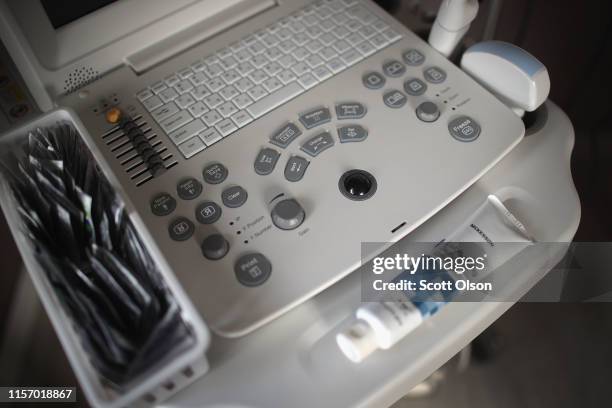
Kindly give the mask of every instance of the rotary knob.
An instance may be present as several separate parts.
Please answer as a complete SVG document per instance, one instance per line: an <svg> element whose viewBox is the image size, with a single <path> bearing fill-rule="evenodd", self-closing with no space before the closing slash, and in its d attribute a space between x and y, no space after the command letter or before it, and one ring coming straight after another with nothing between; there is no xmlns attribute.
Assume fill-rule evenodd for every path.
<svg viewBox="0 0 612 408"><path fill-rule="evenodd" d="M283 230L292 230L298 228L303 222L305 218L305 212L301 205L294 199L285 199L276 203L271 211L271 215L274 225Z"/></svg>
<svg viewBox="0 0 612 408"><path fill-rule="evenodd" d="M218 260L222 258L226 255L229 250L229 244L225 238L220 234L216 233L210 235L203 240L201 245L201 249L204 256L205 257L210 260Z"/></svg>

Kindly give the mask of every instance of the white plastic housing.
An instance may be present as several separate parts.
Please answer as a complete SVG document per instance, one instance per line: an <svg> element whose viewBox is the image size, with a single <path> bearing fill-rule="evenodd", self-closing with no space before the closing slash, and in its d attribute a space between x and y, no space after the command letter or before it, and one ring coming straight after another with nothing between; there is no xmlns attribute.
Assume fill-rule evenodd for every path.
<svg viewBox="0 0 612 408"><path fill-rule="evenodd" d="M488 41L476 44L469 48L464 54L461 61L461 68L470 75L520 115L527 111L532 111L536 109L547 99L550 89L550 80L548 72L545 66L533 56L521 48L505 42L497 41Z"/></svg>
<svg viewBox="0 0 612 408"><path fill-rule="evenodd" d="M471 23L477 15L479 5L477 0L444 0L440 6L436 19L432 27L428 40L429 44L438 51L447 57L451 55L469 28Z"/></svg>

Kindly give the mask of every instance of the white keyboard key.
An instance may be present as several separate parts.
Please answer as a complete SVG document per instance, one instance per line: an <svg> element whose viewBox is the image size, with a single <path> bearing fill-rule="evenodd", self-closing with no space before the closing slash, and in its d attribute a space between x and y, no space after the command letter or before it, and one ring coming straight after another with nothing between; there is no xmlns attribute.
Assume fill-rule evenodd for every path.
<svg viewBox="0 0 612 408"><path fill-rule="evenodd" d="M349 66L354 64L359 61L363 59L363 56L356 50L355 49L351 49L343 54L341 56L342 61L344 62Z"/></svg>
<svg viewBox="0 0 612 408"><path fill-rule="evenodd" d="M360 34L357 32L355 32L346 37L346 41L352 46L354 47L364 41L364 37Z"/></svg>
<svg viewBox="0 0 612 408"><path fill-rule="evenodd" d="M267 64L269 62L267 58L263 55L256 55L258 56L254 56L250 61L255 68L260 68Z"/></svg>
<svg viewBox="0 0 612 408"><path fill-rule="evenodd" d="M140 91L136 94L137 98L142 102L151 97L155 95L154 94L151 90L147 88Z"/></svg>
<svg viewBox="0 0 612 408"><path fill-rule="evenodd" d="M243 109L253 103L253 101L251 97L247 94L240 94L235 98L231 101L240 109Z"/></svg>
<svg viewBox="0 0 612 408"><path fill-rule="evenodd" d="M175 145L179 145L188 139L199 134L199 133L205 129L204 123L200 120L196 119L172 132L168 134L169 137Z"/></svg>
<svg viewBox="0 0 612 408"><path fill-rule="evenodd" d="M222 60L232 55L231 49L228 47L218 51L216 54L219 59Z"/></svg>
<svg viewBox="0 0 612 408"><path fill-rule="evenodd" d="M153 93L157 95L158 94L164 90L168 88L167 87L164 81L158 81L151 86L151 91L152 89Z"/></svg>
<svg viewBox="0 0 612 408"><path fill-rule="evenodd" d="M272 61L274 61L284 56L283 52L277 47L273 47L273 48L268 49L264 54L265 57Z"/></svg>
<svg viewBox="0 0 612 408"><path fill-rule="evenodd" d="M206 148L206 146L202 140L198 137L194 137L178 146L178 148L186 159L193 157L193 156Z"/></svg>
<svg viewBox="0 0 612 408"><path fill-rule="evenodd" d="M379 33L371 38L370 41L377 49L381 49L387 46L390 42L383 34Z"/></svg>
<svg viewBox="0 0 612 408"><path fill-rule="evenodd" d="M317 38L323 34L323 30L319 27L315 25L313 26L311 26L306 29L306 33L308 34L310 38L316 39Z"/></svg>
<svg viewBox="0 0 612 408"><path fill-rule="evenodd" d="M281 81L275 77L271 77L273 78L269 78L265 81L262 84L267 91L271 93L282 87L283 85Z"/></svg>
<svg viewBox="0 0 612 408"><path fill-rule="evenodd" d="M322 65L323 66L319 66L312 71L312 73L319 81L323 81L327 79L333 75L331 71L326 67Z"/></svg>
<svg viewBox="0 0 612 408"><path fill-rule="evenodd" d="M180 109L185 109L190 106L194 103L196 102L192 95L188 93L180 96L175 100L175 102Z"/></svg>
<svg viewBox="0 0 612 408"><path fill-rule="evenodd" d="M164 131L168 134L192 121L193 117L189 113L188 111L181 111L171 116L160 122L160 125Z"/></svg>
<svg viewBox="0 0 612 408"><path fill-rule="evenodd" d="M221 97L217 94L213 94L208 96L203 99L204 103L210 108L208 109L213 109L220 105L224 102L222 97Z"/></svg>
<svg viewBox="0 0 612 408"><path fill-rule="evenodd" d="M203 102L199 101L189 107L188 110L193 117L197 118L201 116L210 110L207 107Z"/></svg>
<svg viewBox="0 0 612 408"><path fill-rule="evenodd" d="M163 79L168 87L172 87L177 84L180 80L178 76L173 74L174 75L170 75Z"/></svg>
<svg viewBox="0 0 612 408"><path fill-rule="evenodd" d="M345 28L345 27L340 25L333 29L332 32L337 38L342 39L346 37L350 34L350 31Z"/></svg>
<svg viewBox="0 0 612 408"><path fill-rule="evenodd" d="M224 69L228 70L234 68L238 63L238 62L235 57L234 57L230 55L230 56L221 59L219 63Z"/></svg>
<svg viewBox="0 0 612 408"><path fill-rule="evenodd" d="M225 82L219 78L215 78L208 80L205 84L212 93L216 92L226 86Z"/></svg>
<svg viewBox="0 0 612 408"><path fill-rule="evenodd" d="M207 66L203 71L208 77L213 78L223 73L224 71L218 63L214 63L212 64Z"/></svg>
<svg viewBox="0 0 612 408"><path fill-rule="evenodd" d="M339 59L338 57L331 60L327 63L327 67L335 74L340 72L347 68L346 64Z"/></svg>
<svg viewBox="0 0 612 408"><path fill-rule="evenodd" d="M171 116L179 112L179 110L175 103L171 102L158 108L150 114L157 122L162 121Z"/></svg>
<svg viewBox="0 0 612 408"><path fill-rule="evenodd" d="M353 32L357 31L363 27L363 25L356 19L350 19L345 25L345 26L348 30Z"/></svg>
<svg viewBox="0 0 612 408"><path fill-rule="evenodd" d="M185 68L178 71L178 74L181 79L186 79L195 74L194 73L190 68Z"/></svg>
<svg viewBox="0 0 612 408"><path fill-rule="evenodd" d="M201 100L210 94L209 88L204 85L200 85L195 88L191 93L193 97L197 100Z"/></svg>
<svg viewBox="0 0 612 408"><path fill-rule="evenodd" d="M239 91L243 93L247 91L254 86L254 83L248 78L241 78L241 79L237 81L234 85Z"/></svg>
<svg viewBox="0 0 612 408"><path fill-rule="evenodd" d="M274 76L279 73L282 69L282 67L279 63L275 62L270 62L263 67L263 70L270 76Z"/></svg>
<svg viewBox="0 0 612 408"><path fill-rule="evenodd" d="M303 75L298 78L298 83L299 81L300 85L307 89L309 89L315 86L318 82L316 78L310 73L308 73Z"/></svg>
<svg viewBox="0 0 612 408"><path fill-rule="evenodd" d="M216 110L220 114L225 118L232 116L234 113L238 112L238 110L234 104L230 101L228 101L219 106Z"/></svg>
<svg viewBox="0 0 612 408"><path fill-rule="evenodd" d="M286 40L290 38L294 35L290 30L286 28L283 28L279 30L278 31L276 34L280 40Z"/></svg>
<svg viewBox="0 0 612 408"><path fill-rule="evenodd" d="M303 62L298 62L300 63L295 64L291 69L298 77L310 72L310 68L307 63Z"/></svg>
<svg viewBox="0 0 612 408"><path fill-rule="evenodd" d="M276 35L268 33L263 39L262 37L262 42L268 47L273 47L277 45L280 41L278 37Z"/></svg>
<svg viewBox="0 0 612 408"><path fill-rule="evenodd" d="M205 124L210 127L215 125L217 123L222 120L222 119L221 115L214 110L212 110L202 115L201 119L205 122Z"/></svg>
<svg viewBox="0 0 612 408"><path fill-rule="evenodd" d="M284 68L288 68L295 64L297 61L292 55L288 54L286 55L285 55L278 60L279 64Z"/></svg>
<svg viewBox="0 0 612 408"><path fill-rule="evenodd" d="M336 37L331 33L324 33L324 34L320 36L318 40L323 44L326 46L329 46L337 41Z"/></svg>
<svg viewBox="0 0 612 408"><path fill-rule="evenodd" d="M269 94L268 93L261 85L257 85L249 90L248 94L252 99L256 101L264 97Z"/></svg>
<svg viewBox="0 0 612 408"><path fill-rule="evenodd" d="M371 27L380 32L384 31L389 28L387 24L382 20L377 20L371 24Z"/></svg>
<svg viewBox="0 0 612 408"><path fill-rule="evenodd" d="M186 80L182 80L174 86L174 88L179 94L183 94L189 92L192 88L193 90L193 85L190 81Z"/></svg>
<svg viewBox="0 0 612 408"><path fill-rule="evenodd" d="M343 53L350 49L351 48L347 41L343 41L345 40L341 40L336 42L332 45L335 50L339 53Z"/></svg>
<svg viewBox="0 0 612 408"><path fill-rule="evenodd" d="M242 77L239 75L237 71L232 69L232 70L227 71L222 74L221 77L227 84L231 84L235 82Z"/></svg>
<svg viewBox="0 0 612 408"><path fill-rule="evenodd" d="M145 107L149 112L154 110L163 105L163 103L161 99L157 96L152 96L144 101L143 104Z"/></svg>
<svg viewBox="0 0 612 408"><path fill-rule="evenodd" d="M266 49L266 48L263 44L258 41L248 46L248 50L254 55L257 55L263 53Z"/></svg>
<svg viewBox="0 0 612 408"><path fill-rule="evenodd" d="M302 46L311 41L311 38L305 33L301 33L293 36L292 39L295 44L299 46Z"/></svg>
<svg viewBox="0 0 612 408"><path fill-rule="evenodd" d="M214 127L211 127L202 132L199 136L204 142L207 146L210 146L219 141L222 140L222 137Z"/></svg>
<svg viewBox="0 0 612 408"><path fill-rule="evenodd" d="M168 88L158 94L164 103L167 103L177 98L179 95L174 88Z"/></svg>
<svg viewBox="0 0 612 408"><path fill-rule="evenodd" d="M246 76L247 75L255 69L253 65L250 62L246 61L239 64L238 64L236 68L237 72L241 74L242 76Z"/></svg>
<svg viewBox="0 0 612 408"><path fill-rule="evenodd" d="M336 25L332 19L329 19L322 21L319 26L319 27L325 31L329 32L330 31L336 27Z"/></svg>
<svg viewBox="0 0 612 408"><path fill-rule="evenodd" d="M319 54L324 60L328 61L334 58L338 55L336 51L331 47L327 47L323 49Z"/></svg>
<svg viewBox="0 0 612 408"><path fill-rule="evenodd" d="M399 40L401 37L401 35L394 30L389 28L381 33L391 42L393 42Z"/></svg>
<svg viewBox="0 0 612 408"><path fill-rule="evenodd" d="M289 40L285 40L280 43L278 47L283 51L283 52L288 53L292 51L297 47L295 43L293 41Z"/></svg>
<svg viewBox="0 0 612 408"><path fill-rule="evenodd" d="M366 57L371 55L375 53L377 49L376 48L370 41L366 40L359 44L355 47L360 53Z"/></svg>
<svg viewBox="0 0 612 408"><path fill-rule="evenodd" d="M221 136L225 137L229 135L238 129L237 127L232 120L228 118L223 120L216 125L216 128L221 135Z"/></svg>
<svg viewBox="0 0 612 408"><path fill-rule="evenodd" d="M239 51L237 51L234 55L237 60L243 62L249 60L251 57L252 59L252 54L245 48L244 48Z"/></svg>
<svg viewBox="0 0 612 408"><path fill-rule="evenodd" d="M277 76L281 81L285 85L297 79L297 77L293 72L289 70L285 70L285 71L280 72Z"/></svg>
<svg viewBox="0 0 612 408"><path fill-rule="evenodd" d="M204 62L209 66L214 64L218 62L219 60L219 59L216 54L212 54L204 59Z"/></svg>
<svg viewBox="0 0 612 408"><path fill-rule="evenodd" d="M324 64L324 62L322 58L315 54L313 54L306 58L305 61L309 66L309 67L313 69L323 64Z"/></svg>
<svg viewBox="0 0 612 408"><path fill-rule="evenodd" d="M256 84L260 84L268 78L268 77L264 71L260 70L257 70L252 72L249 76L250 79Z"/></svg>
<svg viewBox="0 0 612 408"><path fill-rule="evenodd" d="M254 120L252 118L247 112L243 110L236 113L231 117L232 120L236 125L239 128L243 127Z"/></svg>
<svg viewBox="0 0 612 408"><path fill-rule="evenodd" d="M318 53L322 48L323 50L324 46L321 42L317 40L313 40L306 45L306 48L309 52L314 53Z"/></svg>
<svg viewBox="0 0 612 408"><path fill-rule="evenodd" d="M219 93L227 102L237 96L240 92L234 86L230 85L222 89Z"/></svg>
<svg viewBox="0 0 612 408"><path fill-rule="evenodd" d="M201 60L193 63L192 62L191 68L193 71L197 73L205 69L206 67L206 63L202 60Z"/></svg>
<svg viewBox="0 0 612 408"><path fill-rule="evenodd" d="M255 119L302 93L304 90L297 82L293 82L288 85L256 102L248 107L247 110Z"/></svg>
<svg viewBox="0 0 612 408"><path fill-rule="evenodd" d="M308 57L311 54L304 48L300 47L293 51L292 55L299 61L301 61Z"/></svg>
<svg viewBox="0 0 612 408"><path fill-rule="evenodd" d="M359 31L360 34L366 39L368 39L372 37L377 34L377 30L371 26L363 26Z"/></svg>
<svg viewBox="0 0 612 408"><path fill-rule="evenodd" d="M197 72L192 76L188 79L193 83L194 86L198 86L202 84L208 80L209 78L202 72Z"/></svg>

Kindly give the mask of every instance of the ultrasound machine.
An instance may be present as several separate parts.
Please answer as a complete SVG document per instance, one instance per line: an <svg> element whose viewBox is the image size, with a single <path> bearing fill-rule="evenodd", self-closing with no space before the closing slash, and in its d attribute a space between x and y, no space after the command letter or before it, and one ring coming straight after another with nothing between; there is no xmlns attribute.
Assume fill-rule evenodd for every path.
<svg viewBox="0 0 612 408"><path fill-rule="evenodd" d="M477 12L479 2L444 0L428 41L411 32L371 0L99 0L95 1L1 0L0 5L0 37L42 114L13 133L65 119L74 123L102 169L125 202L130 217L182 301L197 334L191 376L176 364L163 375L154 373L127 396L108 395L103 386L85 386L93 379L86 360L60 324L52 321L92 405L123 406L158 403L168 407L389 406L453 356L511 306L512 302L454 303L393 348L356 365L342 356L333 340L361 301L360 270L370 257L410 241L437 242L476 209L489 194L497 194L542 242L571 242L580 217L580 206L568 166L574 137L571 122L547 97L550 85L545 67L526 52L504 43L481 43L469 48L459 66L449 60ZM526 293L548 272L542 267L564 256L559 253L529 254L513 265L515 296ZM362 254L363 242L379 243L374 253ZM166 386L174 374L190 377ZM526 110L533 121L522 120Z"/></svg>

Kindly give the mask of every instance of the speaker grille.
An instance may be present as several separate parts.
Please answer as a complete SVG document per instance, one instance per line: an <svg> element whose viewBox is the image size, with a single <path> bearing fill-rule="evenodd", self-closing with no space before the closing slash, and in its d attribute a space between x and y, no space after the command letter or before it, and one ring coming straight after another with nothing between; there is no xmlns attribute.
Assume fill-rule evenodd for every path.
<svg viewBox="0 0 612 408"><path fill-rule="evenodd" d="M69 94L94 81L99 77L99 72L92 67L76 67L73 71L69 73L64 82L64 93Z"/></svg>

